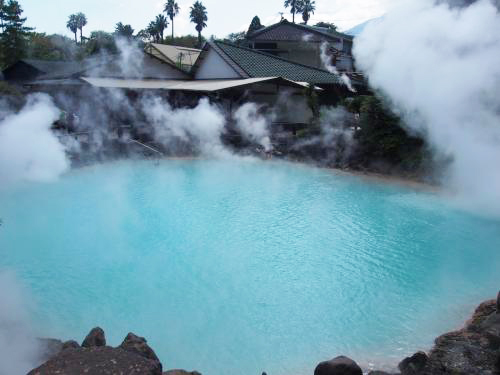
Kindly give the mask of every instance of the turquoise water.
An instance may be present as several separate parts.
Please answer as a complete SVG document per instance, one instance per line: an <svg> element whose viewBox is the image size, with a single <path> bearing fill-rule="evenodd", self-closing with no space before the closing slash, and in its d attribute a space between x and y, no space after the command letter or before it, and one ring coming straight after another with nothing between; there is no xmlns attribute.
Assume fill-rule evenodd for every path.
<svg viewBox="0 0 500 375"><path fill-rule="evenodd" d="M34 299L33 325L41 336L82 339L92 326L99 325L105 329L110 344L117 345L130 330L147 338L166 368L197 369L205 375L259 374L265 370L270 375L311 374L317 362L341 354L350 355L364 364L392 364L410 352L428 348L437 334L460 326L480 300L495 296L500 284L500 222L455 210L440 196L397 186L376 183L326 170L273 162L171 160L156 165L151 162L120 162L75 170L52 184L32 184L0 192L0 268L14 270L21 281L29 288Z"/></svg>

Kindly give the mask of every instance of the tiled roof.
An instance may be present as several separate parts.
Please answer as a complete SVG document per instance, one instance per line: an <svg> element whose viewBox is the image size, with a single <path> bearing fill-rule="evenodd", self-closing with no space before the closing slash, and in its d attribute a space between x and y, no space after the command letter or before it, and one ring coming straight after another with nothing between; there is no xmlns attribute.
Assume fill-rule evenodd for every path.
<svg viewBox="0 0 500 375"><path fill-rule="evenodd" d="M251 40L270 40L293 41L302 41L305 35L310 35L309 41L317 41L328 40L337 42L340 39L345 39L352 40L353 38L351 35L345 34L325 28L291 23L285 20L278 23L258 30L247 36Z"/></svg>
<svg viewBox="0 0 500 375"><path fill-rule="evenodd" d="M339 77L325 70L319 69L296 63L265 53L255 50L233 45L225 42L218 41L209 43L217 52L221 51L238 67L250 77L280 77L299 82L305 82L317 84L341 84Z"/></svg>

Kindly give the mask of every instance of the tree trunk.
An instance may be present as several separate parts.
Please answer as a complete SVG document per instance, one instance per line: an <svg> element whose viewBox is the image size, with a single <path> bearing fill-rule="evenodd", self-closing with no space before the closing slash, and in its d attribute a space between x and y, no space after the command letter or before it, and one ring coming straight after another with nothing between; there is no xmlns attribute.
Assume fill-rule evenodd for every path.
<svg viewBox="0 0 500 375"><path fill-rule="evenodd" d="M198 31L198 47L201 48L202 40L201 35L201 31Z"/></svg>
<svg viewBox="0 0 500 375"><path fill-rule="evenodd" d="M77 35L77 31L74 32L75 44L78 44Z"/></svg>
<svg viewBox="0 0 500 375"><path fill-rule="evenodd" d="M171 18L172 24L172 42L173 44L174 36L174 18Z"/></svg>
<svg viewBox="0 0 500 375"><path fill-rule="evenodd" d="M294 0L292 3L292 11L293 23L295 23L295 17L296 7L295 9L296 0Z"/></svg>
<svg viewBox="0 0 500 375"><path fill-rule="evenodd" d="M80 28L80 43L83 44L82 37L82 29L84 28Z"/></svg>

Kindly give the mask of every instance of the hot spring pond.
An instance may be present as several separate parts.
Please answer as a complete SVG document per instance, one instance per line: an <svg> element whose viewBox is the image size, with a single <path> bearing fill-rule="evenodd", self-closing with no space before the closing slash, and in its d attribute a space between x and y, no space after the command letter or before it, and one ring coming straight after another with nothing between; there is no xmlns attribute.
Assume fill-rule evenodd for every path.
<svg viewBox="0 0 500 375"><path fill-rule="evenodd" d="M257 375L266 370L270 375L311 374L317 362L343 353L363 363L393 363L417 349L428 349L437 335L460 326L480 301L495 296L500 284L500 222L455 210L436 194L415 191L404 187L377 183L331 171L275 162L171 160L156 165L152 162L120 162L74 170L55 183L31 184L0 192L0 268L13 270L33 296L32 324L39 335L80 340L97 324L105 329L110 345L118 345L129 330L147 338L167 369L176 368L197 369L205 375Z"/></svg>

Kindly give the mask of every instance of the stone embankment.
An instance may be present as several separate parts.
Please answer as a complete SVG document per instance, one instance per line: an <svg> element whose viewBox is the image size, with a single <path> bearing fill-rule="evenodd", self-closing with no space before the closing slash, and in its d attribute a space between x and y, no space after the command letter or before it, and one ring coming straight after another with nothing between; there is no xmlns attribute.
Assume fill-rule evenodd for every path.
<svg viewBox="0 0 500 375"><path fill-rule="evenodd" d="M396 374L391 374L381 371L370 371L368 375L500 375L500 292L497 299L486 301L479 305L472 317L462 329L442 335L435 340L435 344L429 353L419 352L401 361L398 367L400 371ZM115 348L107 346L104 331L100 328L93 328L80 346L76 341L63 342L52 339L42 339L45 355L48 360L41 366L31 371L27 375L120 374L169 375L202 375L196 371L174 370L163 372L163 367L155 353L148 345L145 339L132 333L128 334L120 345ZM349 358L341 356L318 364L314 371L314 375L362 375L363 371L358 364Z"/></svg>

